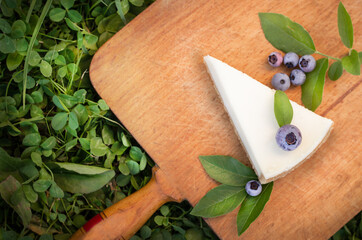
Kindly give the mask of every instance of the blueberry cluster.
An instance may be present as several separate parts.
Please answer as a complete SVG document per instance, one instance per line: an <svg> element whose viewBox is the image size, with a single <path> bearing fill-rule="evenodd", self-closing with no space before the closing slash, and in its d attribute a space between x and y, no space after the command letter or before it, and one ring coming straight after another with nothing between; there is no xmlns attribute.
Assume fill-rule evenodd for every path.
<svg viewBox="0 0 362 240"><path fill-rule="evenodd" d="M309 72L313 71L316 65L316 61L313 56L309 55L305 55L300 58L297 54L293 52L289 52L285 54L284 59L281 53L277 52L272 52L268 57L268 61L271 66L275 67L279 67L281 65L282 61L287 68L296 68L299 64L299 69L293 69L289 77L287 74L282 73L278 73L273 76L272 80L272 84L275 89L283 91L287 90L291 84L297 86L304 84L306 77L305 72Z"/></svg>

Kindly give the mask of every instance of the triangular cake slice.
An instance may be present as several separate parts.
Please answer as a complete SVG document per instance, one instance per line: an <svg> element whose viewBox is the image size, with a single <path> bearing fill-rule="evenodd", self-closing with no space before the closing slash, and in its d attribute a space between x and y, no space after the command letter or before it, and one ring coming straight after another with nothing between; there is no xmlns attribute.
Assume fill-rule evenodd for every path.
<svg viewBox="0 0 362 240"><path fill-rule="evenodd" d="M329 134L333 124L331 120L320 116L296 103L291 101L294 113L292 123L299 128L302 134L302 141L299 147L292 151L283 151L277 144L275 138L279 126L275 118L274 111L274 96L275 90L269 88L246 74L241 72L221 61L209 56L205 56L204 61L213 81L245 150L261 183L267 183L283 176L301 164L304 160L308 159L325 140Z"/></svg>

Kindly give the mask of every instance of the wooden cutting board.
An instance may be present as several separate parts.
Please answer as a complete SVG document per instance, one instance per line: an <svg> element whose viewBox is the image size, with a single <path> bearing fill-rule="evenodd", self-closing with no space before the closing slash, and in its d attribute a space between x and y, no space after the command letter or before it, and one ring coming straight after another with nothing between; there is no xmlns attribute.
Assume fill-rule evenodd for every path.
<svg viewBox="0 0 362 240"><path fill-rule="evenodd" d="M274 49L264 37L258 18L258 12L272 12L281 13L304 26L310 33L318 51L342 58L348 51L339 39L337 23L337 10L339 1L316 1L312 0L294 1L272 1L266 0L250 1L228 0L158 0L102 46L93 59L90 71L91 81L97 91L120 120L157 164L167 180L164 184L194 205L209 190L217 185L204 171L198 159L198 155L230 155L249 165L248 159L240 144L203 63L203 55L211 55L244 72L271 88L271 77L277 72L288 72L284 67L272 68L267 64L267 57ZM330 137L314 156L296 170L275 183L271 198L260 216L241 237L237 237L236 222L236 210L225 216L206 220L221 239L327 239L362 209L361 146L362 135L361 104L362 92L361 77L345 73L337 82L326 80L322 104L315 112L334 121L335 125ZM351 16L354 27L354 48L362 51L362 0L344 0L344 5ZM301 103L301 88L294 87L286 91L291 100Z"/></svg>

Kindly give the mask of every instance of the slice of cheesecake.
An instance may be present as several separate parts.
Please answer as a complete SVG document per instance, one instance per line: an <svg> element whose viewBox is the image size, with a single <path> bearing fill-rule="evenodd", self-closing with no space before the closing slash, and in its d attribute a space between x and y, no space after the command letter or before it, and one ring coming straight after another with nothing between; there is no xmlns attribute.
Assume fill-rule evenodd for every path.
<svg viewBox="0 0 362 240"><path fill-rule="evenodd" d="M245 150L261 183L266 183L277 179L285 175L311 156L316 150L327 138L331 130L333 123L331 120L320 116L296 103L291 101L294 113L292 123L300 129L302 136L302 141L299 147L293 151L285 151L278 146L275 139L276 134L279 127L274 114L274 95L275 91L264 85L246 74L241 72L221 61L209 56L205 56L204 61L213 81Z"/></svg>

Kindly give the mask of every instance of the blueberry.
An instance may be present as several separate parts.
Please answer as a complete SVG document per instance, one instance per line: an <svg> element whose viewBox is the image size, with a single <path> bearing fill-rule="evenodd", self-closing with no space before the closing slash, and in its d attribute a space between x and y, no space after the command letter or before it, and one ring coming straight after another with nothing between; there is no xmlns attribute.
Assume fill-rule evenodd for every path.
<svg viewBox="0 0 362 240"><path fill-rule="evenodd" d="M287 90L290 86L290 81L289 76L283 73L277 73L273 76L272 80L272 84L275 89L283 91Z"/></svg>
<svg viewBox="0 0 362 240"><path fill-rule="evenodd" d="M291 151L296 149L300 144L302 140L302 136L300 131L296 126L292 125L285 125L280 128L279 129L276 135L276 140L277 144L284 150L287 151Z"/></svg>
<svg viewBox="0 0 362 240"><path fill-rule="evenodd" d="M284 65L285 65L289 68L293 68L297 66L298 64L298 62L299 58L297 54L293 52L288 52L284 57Z"/></svg>
<svg viewBox="0 0 362 240"><path fill-rule="evenodd" d="M256 196L260 194L262 190L262 186L260 182L255 180L252 180L248 182L247 183L245 187L247 194L251 196Z"/></svg>
<svg viewBox="0 0 362 240"><path fill-rule="evenodd" d="M316 61L313 56L309 55L305 55L301 57L299 61L299 66L301 70L305 72L309 72L313 71L316 65Z"/></svg>
<svg viewBox="0 0 362 240"><path fill-rule="evenodd" d="M279 67L281 64L283 60L283 58L281 54L282 53L277 52L273 52L269 55L268 59L268 63L272 66L275 67Z"/></svg>
<svg viewBox="0 0 362 240"><path fill-rule="evenodd" d="M304 72L298 69L294 69L294 71L293 69L290 75L290 80L293 85L298 86L304 84L305 80L306 80L306 76Z"/></svg>

